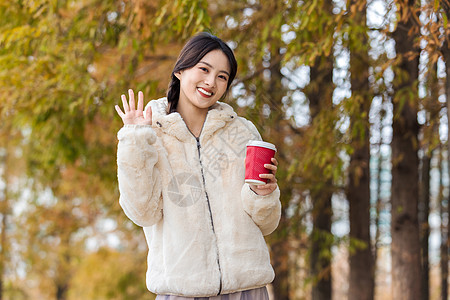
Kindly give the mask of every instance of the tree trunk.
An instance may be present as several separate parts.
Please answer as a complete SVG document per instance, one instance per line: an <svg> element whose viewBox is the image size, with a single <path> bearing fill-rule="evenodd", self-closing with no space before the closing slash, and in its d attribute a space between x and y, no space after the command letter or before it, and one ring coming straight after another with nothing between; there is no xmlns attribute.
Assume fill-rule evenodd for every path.
<svg viewBox="0 0 450 300"><path fill-rule="evenodd" d="M445 211L444 200L446 200L443 193L444 188L443 181L444 172L443 161L443 157L444 147L441 145L439 153L439 168L440 172L439 179L439 194L438 198L439 206L439 210L441 222L440 231L441 235L440 256L440 262L441 284L441 300L448 300L448 242L448 222L446 227L443 221L445 218ZM447 216L450 216L448 213Z"/></svg>
<svg viewBox="0 0 450 300"><path fill-rule="evenodd" d="M422 158L421 174L420 183L420 187L419 214L419 219L420 223L421 233L422 272L421 289L422 300L429 300L429 241L430 230L428 220L430 209L430 170L431 156L426 148Z"/></svg>
<svg viewBox="0 0 450 300"><path fill-rule="evenodd" d="M1 218L0 255L0 300L4 299L5 273L6 264L8 248L8 242L7 233L9 209L8 196L8 178L9 174L8 161L8 154L10 150L7 143L4 149L4 154L0 156L0 166L3 166L3 171L1 175L1 181L5 183L5 186L2 192L0 192L0 210ZM4 140L8 141L11 136L10 131L11 130L10 125L6 125L3 133L6 137Z"/></svg>
<svg viewBox="0 0 450 300"><path fill-rule="evenodd" d="M331 268L332 262L331 251L332 241L331 243L332 207L331 201L333 193L331 179L324 178L322 182L311 187L312 215L313 227L310 239L311 244L310 251L310 272L313 280L312 293L312 300L327 300L332 299L332 283ZM328 111L332 106L332 98L334 87L332 78L333 74L333 67L334 59L332 55L326 57L318 57L310 69L310 82L314 84L308 89L304 90L309 101L309 105L312 124L319 115L321 111ZM323 169L319 166L312 166L310 172L314 172L316 178L323 178ZM325 0L323 9L331 12L332 4L332 0Z"/></svg>
<svg viewBox="0 0 450 300"><path fill-rule="evenodd" d="M347 189L347 197L349 202L350 242L349 260L350 264L349 285L348 300L372 300L374 296L374 273L370 234L370 146L369 142L370 132L368 119L371 102L371 97L369 91L369 59L367 50L358 50L359 43L367 44L368 36L365 32L355 38L359 41L349 40L352 99L355 105L359 106L357 110L357 116L351 116L351 129L355 125L363 131L354 133L352 145L354 151L350 156L349 177ZM364 2L358 1L356 13L351 15L356 26L366 27L366 6ZM351 5L356 7L356 3L352 0Z"/></svg>
<svg viewBox="0 0 450 300"><path fill-rule="evenodd" d="M290 289L289 282L289 256L287 252L288 246L288 242L287 238L283 239L278 235L276 241L271 243L271 259L274 270L276 275L274 280L272 283L274 300L289 300L289 293ZM280 225L284 227L283 230L287 225L287 220L284 213L283 213L280 221Z"/></svg>
<svg viewBox="0 0 450 300"><path fill-rule="evenodd" d="M442 239L441 244L444 245L443 250L440 252L443 253L441 261L442 265L443 263L442 272L442 298L443 300L447 300L449 297L448 287L449 265L448 267L449 262L449 258L450 238L450 202L448 198L447 201L447 215L446 234L447 232L446 238Z"/></svg>
<svg viewBox="0 0 450 300"><path fill-rule="evenodd" d="M56 299L59 300L66 300L67 298L67 294L68 286L66 285L57 285Z"/></svg>
<svg viewBox="0 0 450 300"><path fill-rule="evenodd" d="M284 95L284 89L282 83L280 48L276 47L272 47L275 49L271 54L272 63L269 69L270 73L270 81L267 87L266 95L268 100L266 104L270 106L270 121L271 125L266 134L271 137L273 142L277 145L278 151L277 158L280 163L287 166L288 163L284 154L283 147L283 141L284 137L282 133L281 122L283 120L282 99ZM290 269L288 249L289 241L289 222L283 210L278 229L273 235L268 238L271 242L272 261L276 276L272 284L274 296L274 300L289 300L290 287L289 282L289 274ZM279 172L276 177L280 180L279 182L281 194L281 201L287 203L291 199L292 191L292 187L283 187L283 180Z"/></svg>
<svg viewBox="0 0 450 300"><path fill-rule="evenodd" d="M70 238L73 233L67 228L63 230L59 236L61 238L60 251L58 259L58 265L56 271L55 283L56 289L56 300L66 300L68 297L68 293L70 285L71 275L72 272L71 267L71 261L72 257L71 252ZM67 213L67 217L71 216ZM63 214L66 212L64 210Z"/></svg>
<svg viewBox="0 0 450 300"><path fill-rule="evenodd" d="M447 198L447 226L441 222L441 258L440 262L441 276L441 300L448 300L448 281L449 269L448 264L450 241L450 197ZM447 119L448 121L447 128L450 128L450 52L450 35L447 35L441 50L445 64L446 72L445 92L447 109ZM448 20L450 16L450 0L439 0L441 5ZM450 174L450 139L450 130L448 130L447 143L447 170L449 176ZM441 220L444 220L444 208L441 200L440 202L441 210Z"/></svg>
<svg viewBox="0 0 450 300"><path fill-rule="evenodd" d="M331 226L332 208L331 201L332 195L331 180L325 179L326 181L311 190L313 229L311 235L310 262L311 274L314 283L312 289L312 300L326 300L331 299L332 295L331 264ZM332 103L333 81L332 83L333 63L333 57L330 56L323 59L318 58L314 66L310 70L310 81L319 88L312 89L308 91L307 95L310 105L311 118L313 122L315 118L321 110L326 110L330 108ZM320 178L324 171L318 166L310 172L315 172L317 178Z"/></svg>
<svg viewBox="0 0 450 300"><path fill-rule="evenodd" d="M329 253L331 253L331 249L330 236L332 235L331 230L331 219L332 215L331 194L324 191L324 192L313 195L312 196L314 202L313 215L313 229L311 241L312 242L311 249L310 258L311 272L314 279L314 284L312 288L312 300L327 300L332 299L331 260Z"/></svg>
<svg viewBox="0 0 450 300"><path fill-rule="evenodd" d="M419 128L417 120L418 103L417 88L419 50L414 46L414 41L418 27L415 23L413 12L415 2L411 0L407 2L398 2L399 15L407 15L399 23L394 33L394 37L396 44L395 49L400 61L395 70L393 109L392 168L391 205L391 231L392 281L393 299L406 299L411 300L420 299L421 264L418 213L418 171L419 167L418 150L418 134ZM414 57L405 56L412 53Z"/></svg>
<svg viewBox="0 0 450 300"><path fill-rule="evenodd" d="M447 226L442 226L441 229L441 273L441 300L448 299L448 252L450 240L450 204L447 198ZM450 76L450 44L447 39L442 48L443 57L445 62L446 72L445 93L446 97L447 111L447 119L450 120ZM447 164L450 164L450 143L447 138ZM450 17L450 6L445 9L447 17ZM450 176L450 165L448 165L447 171ZM448 128L450 128L450 121L448 121ZM450 131L448 131L448 138L450 138ZM443 220L443 212L441 215L441 220ZM450 40L450 36L446 38Z"/></svg>
<svg viewBox="0 0 450 300"><path fill-rule="evenodd" d="M446 230L447 236L446 234L446 239L444 238L440 244L445 245L443 250L441 252L443 253L441 261L442 265L443 263L442 272L442 298L443 300L447 300L449 297L448 287L449 265L448 267L449 262L449 258L450 238L450 202L448 198L447 201L447 219Z"/></svg>
<svg viewBox="0 0 450 300"><path fill-rule="evenodd" d="M369 171L369 148L367 144L366 146L356 149L351 158L348 190L347 195L349 201L350 225L350 257L349 255L350 265L349 300L354 300L373 299L374 285L374 273L370 234L370 199L369 182L370 178Z"/></svg>
<svg viewBox="0 0 450 300"><path fill-rule="evenodd" d="M429 274L430 270L429 263L429 247L430 227L428 222L430 211L430 182L431 160L434 147L433 141L439 137L438 126L439 115L441 106L437 100L439 97L439 84L437 76L437 63L433 63L428 67L427 82L429 94L423 101L423 104L426 117L425 124L422 129L422 157L420 182L419 203L419 219L421 232L422 266L421 295L423 300L428 300L430 297L430 281Z"/></svg>

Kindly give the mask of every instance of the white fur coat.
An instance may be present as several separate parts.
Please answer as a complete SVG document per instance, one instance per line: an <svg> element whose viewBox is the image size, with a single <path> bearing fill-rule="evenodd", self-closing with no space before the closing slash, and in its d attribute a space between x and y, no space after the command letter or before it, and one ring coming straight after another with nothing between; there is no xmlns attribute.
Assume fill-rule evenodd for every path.
<svg viewBox="0 0 450 300"><path fill-rule="evenodd" d="M250 139L262 139L252 122L238 116L228 104L217 102L208 113L199 140L192 135L178 113L166 114L167 100L163 98L149 103L152 108L152 126L126 125L118 133L118 176L120 195L120 204L127 216L136 224L143 227L149 249L148 257L147 288L157 294L168 294L192 297L211 296L260 287L270 283L274 277L268 250L263 236L271 233L278 225L281 213L280 194L279 189L266 196L258 196L244 183L246 144Z"/></svg>

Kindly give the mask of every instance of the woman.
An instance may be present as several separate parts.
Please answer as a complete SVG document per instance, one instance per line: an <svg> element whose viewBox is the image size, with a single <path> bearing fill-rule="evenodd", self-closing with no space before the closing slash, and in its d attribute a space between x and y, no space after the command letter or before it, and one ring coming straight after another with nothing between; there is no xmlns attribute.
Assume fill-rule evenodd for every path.
<svg viewBox="0 0 450 300"><path fill-rule="evenodd" d="M277 159L272 159L273 164L264 165L270 172L259 176L268 180L267 185L255 186L244 183L246 144L249 140L262 139L252 122L237 116L230 106L220 101L225 97L236 74L237 64L232 50L220 39L206 32L193 37L183 48L173 70L167 97L152 101L144 108L143 93L139 92L136 108L133 90L129 90L129 101L122 95L123 112L116 104L116 111L125 124L118 133L118 175L120 195L119 202L125 213L132 221L143 228L149 248L148 259L147 288L158 295L156 299L183 299L203 297L207 299L269 299L265 286L275 278L269 255L263 236L271 233L277 227L281 213L280 194L275 176L277 168Z"/></svg>

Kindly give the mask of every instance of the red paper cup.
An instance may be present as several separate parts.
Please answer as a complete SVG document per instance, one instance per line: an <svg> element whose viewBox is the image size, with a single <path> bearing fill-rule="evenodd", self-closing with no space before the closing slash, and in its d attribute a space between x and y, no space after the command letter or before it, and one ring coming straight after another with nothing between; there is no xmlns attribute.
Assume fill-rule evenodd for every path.
<svg viewBox="0 0 450 300"><path fill-rule="evenodd" d="M249 184L256 185L263 185L267 183L268 179L264 179L259 177L260 174L269 174L270 172L266 167L265 169L264 164L272 164L271 160L274 156L276 152L276 147L272 144L267 142L251 140L247 144L247 149L245 163L245 182Z"/></svg>

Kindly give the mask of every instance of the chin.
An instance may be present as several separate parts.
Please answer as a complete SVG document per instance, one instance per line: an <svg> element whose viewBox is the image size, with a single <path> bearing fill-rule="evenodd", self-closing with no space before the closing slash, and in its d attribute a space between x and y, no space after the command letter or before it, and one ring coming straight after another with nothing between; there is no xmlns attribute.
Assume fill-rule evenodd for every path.
<svg viewBox="0 0 450 300"><path fill-rule="evenodd" d="M217 101L218 100L206 100L208 101L202 100L204 101L198 101L196 105L197 107L202 108L209 108L214 105Z"/></svg>

